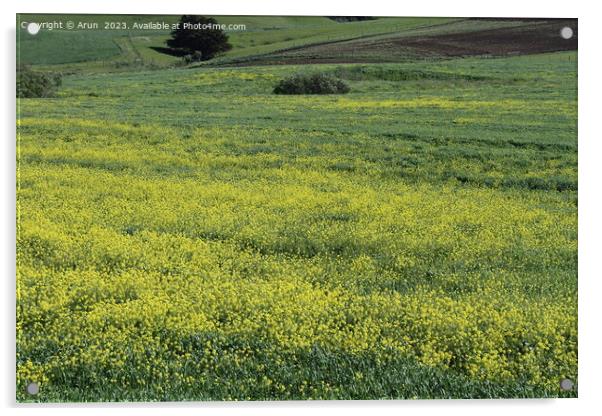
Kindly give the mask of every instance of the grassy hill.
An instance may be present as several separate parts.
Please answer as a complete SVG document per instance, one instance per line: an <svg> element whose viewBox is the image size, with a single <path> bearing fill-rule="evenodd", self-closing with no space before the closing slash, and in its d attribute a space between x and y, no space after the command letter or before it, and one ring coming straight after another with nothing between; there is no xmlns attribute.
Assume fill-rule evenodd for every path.
<svg viewBox="0 0 602 416"><path fill-rule="evenodd" d="M247 30L228 32L233 49L202 65L238 65L288 63L351 62L395 62L456 56L521 54L577 49L577 34L569 41L560 38L557 33L565 24L576 28L576 20L473 19L445 18L379 18L372 20L340 23L325 17L220 16L219 16L214 16L219 23L245 25ZM118 17L131 29L123 30L103 30L103 22L115 21L115 17L100 15L55 15L54 19L99 23L99 30L64 30L42 31L35 37L19 29L20 47L18 51L20 62L56 71L71 72L106 72L173 67L180 63L180 59L162 51L169 36L169 30L132 30L132 23L157 22L175 23L179 16L128 16ZM22 21L43 21L44 16L20 15ZM539 46L533 44L534 40L539 41Z"/></svg>
<svg viewBox="0 0 602 416"><path fill-rule="evenodd" d="M577 27L575 19L559 19L528 21L517 19L468 19L459 20L422 27L414 27L390 33L375 35L366 34L355 39L333 40L299 46L292 46L275 51L237 57L230 55L210 61L204 64L229 65L290 64L309 63L398 62L455 57L478 56L490 57L551 52L577 49L577 32L569 41L558 35L564 26Z"/></svg>
<svg viewBox="0 0 602 416"><path fill-rule="evenodd" d="M98 30L65 30L43 31L33 37L22 29L18 31L20 44L19 56L22 63L64 71L86 71L103 72L144 67L164 67L171 66L178 62L178 58L159 52L155 49L164 47L170 31L110 30L102 29L104 21L115 21L115 17L100 15L55 15L52 19L68 21L96 22L102 27ZM455 19L433 18L381 18L374 20L358 22L339 23L325 17L220 16L214 16L220 24L246 24L246 31L228 32L233 49L224 55L225 59L241 58L270 53L284 49L377 35L397 33L416 28L424 28L443 24ZM134 22L163 21L170 23L177 21L179 16L136 16L118 17L129 26ZM21 21L46 21L48 17L24 14L20 16Z"/></svg>

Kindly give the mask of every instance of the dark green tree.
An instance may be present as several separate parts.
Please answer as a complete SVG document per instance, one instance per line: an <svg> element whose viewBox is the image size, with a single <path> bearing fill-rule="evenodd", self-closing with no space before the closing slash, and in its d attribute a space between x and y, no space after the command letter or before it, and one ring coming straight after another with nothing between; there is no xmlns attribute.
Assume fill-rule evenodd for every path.
<svg viewBox="0 0 602 416"><path fill-rule="evenodd" d="M172 38L167 41L167 45L172 48L180 50L188 54L199 52L202 60L207 60L211 59L221 52L225 52L233 47L228 41L228 37L221 28L214 26L218 24L215 19L202 16L190 15L183 15L180 20L179 28L172 31L171 34Z"/></svg>

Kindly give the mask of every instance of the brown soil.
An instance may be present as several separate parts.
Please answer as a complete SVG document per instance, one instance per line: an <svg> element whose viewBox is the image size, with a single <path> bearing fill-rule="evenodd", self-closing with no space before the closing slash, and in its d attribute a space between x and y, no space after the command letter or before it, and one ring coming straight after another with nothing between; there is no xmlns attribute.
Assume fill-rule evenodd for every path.
<svg viewBox="0 0 602 416"><path fill-rule="evenodd" d="M487 30L465 33L438 35L427 37L402 38L394 41L396 45L413 48L418 51L431 54L433 53L444 56L492 55L496 56L514 54L530 54L559 51L576 50L578 42L577 37L577 19L568 20L554 20L542 22L535 22L531 24L517 27ZM560 32L563 27L572 27L574 36L568 40L561 37Z"/></svg>
<svg viewBox="0 0 602 416"><path fill-rule="evenodd" d="M336 63L398 62L422 58L435 58L479 56L503 56L531 54L560 51L577 50L578 42L578 19L480 19L484 20L512 20L523 23L517 26L459 33L417 36L393 36L375 39L366 38L353 41L335 42L298 48L258 57L253 60L231 64L236 65ZM566 40L559 34L563 27L570 27L573 31L573 38Z"/></svg>

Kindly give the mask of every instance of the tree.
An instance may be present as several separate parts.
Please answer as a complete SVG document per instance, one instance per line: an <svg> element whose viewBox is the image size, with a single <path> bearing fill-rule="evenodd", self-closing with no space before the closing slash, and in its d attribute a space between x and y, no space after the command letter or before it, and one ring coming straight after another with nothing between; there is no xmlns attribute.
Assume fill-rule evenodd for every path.
<svg viewBox="0 0 602 416"><path fill-rule="evenodd" d="M233 48L228 41L228 37L220 27L215 19L202 16L189 15L185 15L180 18L179 27L171 32L172 38L166 42L169 47L183 51L188 54L193 54L196 52L200 52L203 61L213 58L218 54Z"/></svg>

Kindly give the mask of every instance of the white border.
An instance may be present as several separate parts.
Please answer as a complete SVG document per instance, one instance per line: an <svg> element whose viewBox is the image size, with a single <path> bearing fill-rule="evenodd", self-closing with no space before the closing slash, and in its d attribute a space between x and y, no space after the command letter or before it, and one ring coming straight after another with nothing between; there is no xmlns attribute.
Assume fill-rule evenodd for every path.
<svg viewBox="0 0 602 416"><path fill-rule="evenodd" d="M537 415L593 414L600 405L600 357L602 350L600 294L602 276L596 266L602 249L600 238L602 232L601 203L602 176L600 171L601 141L597 120L602 104L602 92L600 88L600 39L601 17L591 2L559 1L541 1L507 0L496 2L458 0L439 1L395 2L383 0L358 1L354 0L305 0L301 2L287 2L279 0L221 0L212 2L186 1L143 1L105 0L101 2L87 2L79 0L65 0L43 1L21 0L16 4L9 0L2 4L3 42L2 112L4 131L2 142L0 172L2 227L0 256L3 268L0 331L0 380L1 404L11 416L42 412L54 415L74 415L84 413L103 416L108 410L114 415L131 414L138 408L149 416L177 412L178 416L199 413L221 414L244 413L248 415L307 414L325 415L337 411L358 415L373 412L398 415L402 412L418 412L426 414L465 415L506 415L510 413ZM15 262L15 17L19 13L45 13L209 14L254 15L339 15L418 16L574 17L579 18L579 340L579 399L549 400L504 400L313 402L192 403L75 405L17 405L14 400L15 356L14 336Z"/></svg>

